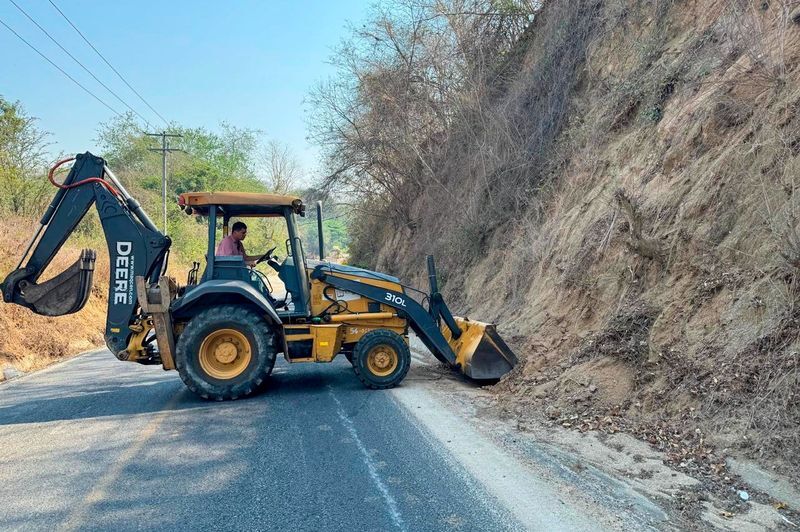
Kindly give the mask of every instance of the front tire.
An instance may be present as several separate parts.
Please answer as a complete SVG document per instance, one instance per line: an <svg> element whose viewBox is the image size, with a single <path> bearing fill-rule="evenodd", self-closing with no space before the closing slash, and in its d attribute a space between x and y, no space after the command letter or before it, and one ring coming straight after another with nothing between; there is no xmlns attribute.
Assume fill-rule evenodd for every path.
<svg viewBox="0 0 800 532"><path fill-rule="evenodd" d="M262 317L249 308L230 305L223 305L202 310L188 322L176 345L176 366L182 380L191 391L206 399L221 400L232 400L250 395L260 387L271 372L276 358L273 333Z"/></svg>
<svg viewBox="0 0 800 532"><path fill-rule="evenodd" d="M364 385L373 389L385 389L393 387L400 383L409 371L411 359L408 346L402 337L395 332L385 329L376 329L367 333L358 341L353 352L353 367L356 374Z"/></svg>

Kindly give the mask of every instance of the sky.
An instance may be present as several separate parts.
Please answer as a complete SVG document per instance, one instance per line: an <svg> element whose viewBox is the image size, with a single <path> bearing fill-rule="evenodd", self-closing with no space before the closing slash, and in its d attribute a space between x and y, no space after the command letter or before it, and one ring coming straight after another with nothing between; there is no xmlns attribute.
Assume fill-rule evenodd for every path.
<svg viewBox="0 0 800 532"><path fill-rule="evenodd" d="M359 24L366 19L370 0L301 1L267 0L228 0L224 2L205 0L105 0L52 0L100 52L160 114L182 126L217 129L220 122L263 131L265 137L286 143L295 153L308 175L318 172L318 152L307 140L305 97L315 83L333 75L334 69L329 63L334 48L348 33L348 24ZM39 119L38 127L51 133L52 153L75 153L97 149L97 126L115 115L69 80L5 28L0 25L0 93L6 100L20 100L28 114ZM89 69L158 130L165 126L116 76L46 0L15 0L23 9ZM8 0L0 0L0 19L112 107L121 112L129 110L62 51Z"/></svg>

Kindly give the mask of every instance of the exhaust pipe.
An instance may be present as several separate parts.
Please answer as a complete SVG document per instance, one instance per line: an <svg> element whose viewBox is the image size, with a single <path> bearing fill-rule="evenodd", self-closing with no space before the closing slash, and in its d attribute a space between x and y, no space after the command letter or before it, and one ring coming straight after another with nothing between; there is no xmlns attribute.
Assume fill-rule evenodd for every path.
<svg viewBox="0 0 800 532"><path fill-rule="evenodd" d="M317 200L317 222L318 234L319 256L320 261L324 260L324 237L323 233L322 210L322 202Z"/></svg>

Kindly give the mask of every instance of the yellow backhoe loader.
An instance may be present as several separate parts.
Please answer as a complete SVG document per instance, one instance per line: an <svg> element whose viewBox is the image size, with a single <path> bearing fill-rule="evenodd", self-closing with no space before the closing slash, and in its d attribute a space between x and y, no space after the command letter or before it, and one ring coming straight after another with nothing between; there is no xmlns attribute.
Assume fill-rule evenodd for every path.
<svg viewBox="0 0 800 532"><path fill-rule="evenodd" d="M402 381L410 368L409 329L413 331L437 359L476 380L495 380L514 368L517 358L490 324L453 316L438 291L433 257L428 258L430 293L422 293L402 284L395 276L324 261L306 260L295 217L305 215L305 206L299 197L231 192L181 194L179 203L188 215L201 217L208 225L208 244L204 271L200 274L200 262L195 262L183 287L166 275L170 238L159 231L135 199L130 196L102 159L87 152L58 164L75 161L63 184L55 181L50 171L50 180L58 188L17 268L7 276L2 286L4 301L22 305L41 315L58 316L76 312L84 306L90 294L96 253L85 249L76 263L59 275L39 284L39 277L91 206L96 206L108 246L111 270L105 341L119 360L162 365L165 370L176 369L188 388L205 398L223 400L249 396L266 381L280 352L288 362L329 362L342 353L350 360L356 376L369 388L379 389L393 387ZM273 267L286 289L282 295L272 291L267 275L247 265L242 256L215 256L218 227L227 236L231 218L272 217L286 221L285 259L279 260L273 248L257 260ZM325 257L320 229L319 257ZM316 220L321 230L320 208Z"/></svg>

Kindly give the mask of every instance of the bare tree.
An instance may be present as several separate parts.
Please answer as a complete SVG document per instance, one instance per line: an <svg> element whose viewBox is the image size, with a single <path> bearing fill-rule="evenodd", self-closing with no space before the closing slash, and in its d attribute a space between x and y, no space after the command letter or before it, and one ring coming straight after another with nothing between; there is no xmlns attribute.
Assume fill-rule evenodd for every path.
<svg viewBox="0 0 800 532"><path fill-rule="evenodd" d="M269 190L277 194L285 194L295 188L301 176L301 167L297 159L288 146L277 141L271 139L261 150L258 158L262 174L262 179L266 184Z"/></svg>
<svg viewBox="0 0 800 532"><path fill-rule="evenodd" d="M492 167L519 167L518 157L498 152L489 145L494 141L475 132L492 130L481 123L494 112L480 108L497 79L504 76L510 53L541 5L533 0L391 0L375 7L369 22L352 30L351 37L340 46L332 60L339 70L336 77L318 86L312 93L311 138L323 149L329 170L323 186L352 197L354 203L369 207L371 215L356 222L375 227L353 228L357 234L377 236L388 223L414 231L430 221L426 214L447 207L456 223L469 216L477 224L485 207L505 208L504 200L486 201L492 190ZM485 193L467 194L463 185L480 168ZM496 134L517 135L513 128L495 129ZM446 166L453 160L465 163L458 170Z"/></svg>

